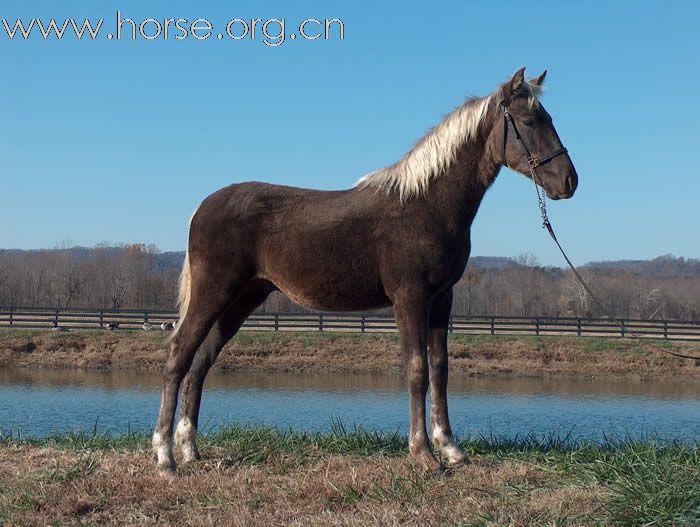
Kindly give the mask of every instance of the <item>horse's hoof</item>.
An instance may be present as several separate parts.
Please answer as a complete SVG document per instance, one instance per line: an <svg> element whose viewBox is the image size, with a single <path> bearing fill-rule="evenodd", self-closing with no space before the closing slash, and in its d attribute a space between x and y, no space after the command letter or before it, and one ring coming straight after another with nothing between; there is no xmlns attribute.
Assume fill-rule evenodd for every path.
<svg viewBox="0 0 700 527"><path fill-rule="evenodd" d="M156 465L157 470L160 475L174 475L176 471L176 463L171 454L170 456L160 457L157 462Z"/></svg>
<svg viewBox="0 0 700 527"><path fill-rule="evenodd" d="M411 459L427 474L433 474L441 472L443 468L442 464L434 457L432 453L428 452L423 452L419 454L411 455Z"/></svg>
<svg viewBox="0 0 700 527"><path fill-rule="evenodd" d="M463 450L456 445L450 445L439 449L441 455L446 461L446 465L449 467L456 467L464 465L469 464L469 460L467 456Z"/></svg>
<svg viewBox="0 0 700 527"><path fill-rule="evenodd" d="M201 456L197 448L193 450L183 449L183 455L182 464L188 464L193 463L200 460Z"/></svg>
<svg viewBox="0 0 700 527"><path fill-rule="evenodd" d="M157 466L158 475L162 477L169 478L173 478L176 474L176 466L174 462L170 464L163 464Z"/></svg>
<svg viewBox="0 0 700 527"><path fill-rule="evenodd" d="M447 466L450 468L457 468L465 465L469 465L471 462L467 456L463 454L464 455L452 457L448 459Z"/></svg>

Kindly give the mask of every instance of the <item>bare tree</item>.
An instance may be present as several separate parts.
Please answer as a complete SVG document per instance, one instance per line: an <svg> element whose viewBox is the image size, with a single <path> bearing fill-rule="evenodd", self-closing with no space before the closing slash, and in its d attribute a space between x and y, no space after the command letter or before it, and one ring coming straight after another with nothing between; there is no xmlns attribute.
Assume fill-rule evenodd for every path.
<svg viewBox="0 0 700 527"><path fill-rule="evenodd" d="M636 316L642 319L653 319L662 311L663 305L662 291L658 288L653 287L642 289L637 291L633 298L633 306Z"/></svg>
<svg viewBox="0 0 700 527"><path fill-rule="evenodd" d="M471 266L468 266L459 282L456 285L454 291L453 312L458 315L462 315L468 317L472 316L473 300L474 287L478 284L483 274Z"/></svg>
<svg viewBox="0 0 700 527"><path fill-rule="evenodd" d="M65 307L70 306L80 289L84 286L87 281L80 263L71 252L71 248L69 242L64 242L61 246L56 249L53 269L54 275L54 285L57 291L57 298L55 304Z"/></svg>
<svg viewBox="0 0 700 527"><path fill-rule="evenodd" d="M576 277L572 271L565 274L564 283L562 289L561 302L566 312L575 316L588 318L592 316L591 304L592 300L587 290ZM584 280L589 283L591 282L591 273L583 270L578 270Z"/></svg>

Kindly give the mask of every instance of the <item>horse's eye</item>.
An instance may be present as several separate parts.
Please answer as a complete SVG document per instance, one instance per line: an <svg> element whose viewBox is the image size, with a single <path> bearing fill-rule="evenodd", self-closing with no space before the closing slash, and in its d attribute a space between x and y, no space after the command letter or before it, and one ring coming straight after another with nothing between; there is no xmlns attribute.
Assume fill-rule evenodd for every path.
<svg viewBox="0 0 700 527"><path fill-rule="evenodd" d="M523 120L523 124L528 127L533 127L535 126L535 122L534 119L530 118L527 118Z"/></svg>

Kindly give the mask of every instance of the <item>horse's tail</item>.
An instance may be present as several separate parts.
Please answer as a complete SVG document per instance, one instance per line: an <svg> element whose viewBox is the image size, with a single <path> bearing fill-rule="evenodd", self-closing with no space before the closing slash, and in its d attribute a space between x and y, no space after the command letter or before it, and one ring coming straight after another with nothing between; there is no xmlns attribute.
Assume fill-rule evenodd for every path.
<svg viewBox="0 0 700 527"><path fill-rule="evenodd" d="M191 297L191 271L189 253L189 246L186 251L182 270L179 279L179 290L177 304L179 308L179 315L177 324L168 341L170 341L176 336L182 325L186 317ZM193 220L199 209L199 205L194 211L191 216L188 223L188 246L189 244L189 233L191 230Z"/></svg>
<svg viewBox="0 0 700 527"><path fill-rule="evenodd" d="M173 339L181 327L187 314L188 306L190 301L191 291L191 278L189 256L189 252L187 250L179 280L179 289L177 305L179 306L179 318L176 327L169 340Z"/></svg>

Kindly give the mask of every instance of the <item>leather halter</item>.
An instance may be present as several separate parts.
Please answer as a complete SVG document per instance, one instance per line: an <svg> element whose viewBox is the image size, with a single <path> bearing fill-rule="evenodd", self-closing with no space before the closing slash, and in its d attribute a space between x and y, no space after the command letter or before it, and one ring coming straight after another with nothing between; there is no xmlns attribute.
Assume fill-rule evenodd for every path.
<svg viewBox="0 0 700 527"><path fill-rule="evenodd" d="M527 159L531 174L535 180L535 169L540 166L550 161L560 155L567 153L567 149L563 146L551 153L543 157L538 157L532 154L520 135L514 120L508 109L511 99L504 97L499 103L504 115L503 161L506 166L508 166L506 158L506 149L509 125L513 127L516 139L520 144L527 155Z"/></svg>

